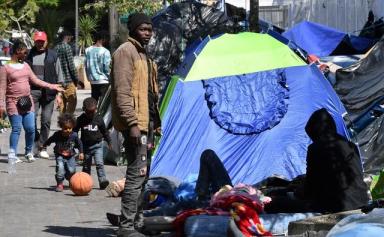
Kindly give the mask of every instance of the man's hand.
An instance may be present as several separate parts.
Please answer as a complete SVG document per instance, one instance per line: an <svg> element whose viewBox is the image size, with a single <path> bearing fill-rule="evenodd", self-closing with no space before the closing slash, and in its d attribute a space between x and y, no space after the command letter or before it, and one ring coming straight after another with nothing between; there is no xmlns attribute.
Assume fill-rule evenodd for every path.
<svg viewBox="0 0 384 237"><path fill-rule="evenodd" d="M141 134L140 130L137 125L133 125L135 126L131 126L129 132L129 136L132 137L138 138L142 135Z"/></svg>
<svg viewBox="0 0 384 237"><path fill-rule="evenodd" d="M78 89L83 89L85 86L83 82L79 80L78 80L75 85Z"/></svg>
<svg viewBox="0 0 384 237"><path fill-rule="evenodd" d="M80 153L78 157L80 161L81 160L84 160L84 154L82 153Z"/></svg>
<svg viewBox="0 0 384 237"><path fill-rule="evenodd" d="M141 134L140 130L137 125L134 125L129 128L129 133L130 141L135 144L140 144L140 140Z"/></svg>
<svg viewBox="0 0 384 237"><path fill-rule="evenodd" d="M109 143L108 146L109 150L112 150L113 149L112 144Z"/></svg>
<svg viewBox="0 0 384 237"><path fill-rule="evenodd" d="M62 107L63 103L62 95L60 94L59 93L56 97L56 99L57 107L60 108Z"/></svg>

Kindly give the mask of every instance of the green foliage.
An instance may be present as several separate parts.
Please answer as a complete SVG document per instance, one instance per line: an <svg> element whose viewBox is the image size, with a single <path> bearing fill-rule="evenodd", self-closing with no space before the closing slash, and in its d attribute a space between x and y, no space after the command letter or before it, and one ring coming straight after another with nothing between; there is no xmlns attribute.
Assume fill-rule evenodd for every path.
<svg viewBox="0 0 384 237"><path fill-rule="evenodd" d="M0 32L4 32L6 30L11 30L15 23L18 28L22 28L20 24L30 24L35 22L35 18L36 14L42 6L58 6L60 0L4 0L0 0L0 6L1 10L0 15Z"/></svg>
<svg viewBox="0 0 384 237"><path fill-rule="evenodd" d="M91 17L88 15L83 15L85 16L81 16L79 20L79 33L80 33L79 37L79 41L80 51L84 51L85 48L93 44L92 34L95 32L97 25L97 21L96 19Z"/></svg>
<svg viewBox="0 0 384 237"><path fill-rule="evenodd" d="M160 0L109 0L101 1L103 0L99 0L94 3L86 4L85 7L86 10L92 8L96 10L97 11L104 11L109 8L107 7L114 6L115 6L118 13L123 14L137 12L144 12L150 15L152 15L158 11L162 6L162 1Z"/></svg>

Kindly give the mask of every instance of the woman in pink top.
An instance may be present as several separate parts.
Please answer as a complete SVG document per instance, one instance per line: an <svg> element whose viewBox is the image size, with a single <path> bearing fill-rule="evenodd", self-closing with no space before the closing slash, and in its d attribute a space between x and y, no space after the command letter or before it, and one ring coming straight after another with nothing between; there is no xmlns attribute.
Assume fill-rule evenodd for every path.
<svg viewBox="0 0 384 237"><path fill-rule="evenodd" d="M0 115L2 118L5 111L5 107L11 123L12 129L10 137L10 148L8 158L11 159L16 159L18 163L20 161L16 156L18 142L22 125L25 131L25 138L26 142L25 153L25 158L30 162L35 161L32 152L35 134L35 116L33 102L30 92L30 83L45 88L62 91L62 88L57 84L50 84L40 80L36 77L27 63L24 63L27 53L27 47L21 42L15 42L12 48L12 54L10 63L0 67ZM24 96L29 96L31 100L32 104L30 111L20 111L16 105L19 98Z"/></svg>

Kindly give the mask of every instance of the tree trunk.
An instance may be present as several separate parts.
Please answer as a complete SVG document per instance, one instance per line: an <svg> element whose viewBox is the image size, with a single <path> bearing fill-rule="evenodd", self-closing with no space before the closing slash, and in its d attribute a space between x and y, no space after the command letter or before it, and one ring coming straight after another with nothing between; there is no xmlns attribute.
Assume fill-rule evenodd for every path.
<svg viewBox="0 0 384 237"><path fill-rule="evenodd" d="M249 28L251 32L260 32L259 25L259 0L250 0L250 10L249 17L248 22L249 20Z"/></svg>
<svg viewBox="0 0 384 237"><path fill-rule="evenodd" d="M110 6L109 9L109 26L110 42L114 42L115 39L118 33L119 23L118 14L115 6ZM111 49L112 52L116 49L112 48ZM112 46L114 44L111 44L111 48Z"/></svg>

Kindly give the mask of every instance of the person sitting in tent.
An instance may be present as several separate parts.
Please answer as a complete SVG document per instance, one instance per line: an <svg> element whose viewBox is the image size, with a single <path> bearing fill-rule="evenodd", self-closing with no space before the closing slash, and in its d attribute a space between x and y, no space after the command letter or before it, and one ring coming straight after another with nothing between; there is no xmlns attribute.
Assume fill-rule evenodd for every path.
<svg viewBox="0 0 384 237"><path fill-rule="evenodd" d="M265 207L265 211L270 213L281 212L306 212L311 211L325 213L331 213L358 209L366 205L368 201L367 187L363 180L363 175L362 166L357 146L356 145L337 133L335 122L329 112L324 108L316 111L312 114L306 125L305 130L313 143L309 145L307 153L307 172L302 186L296 190L295 195L296 199L290 199L286 197L272 197L272 202Z"/></svg>

